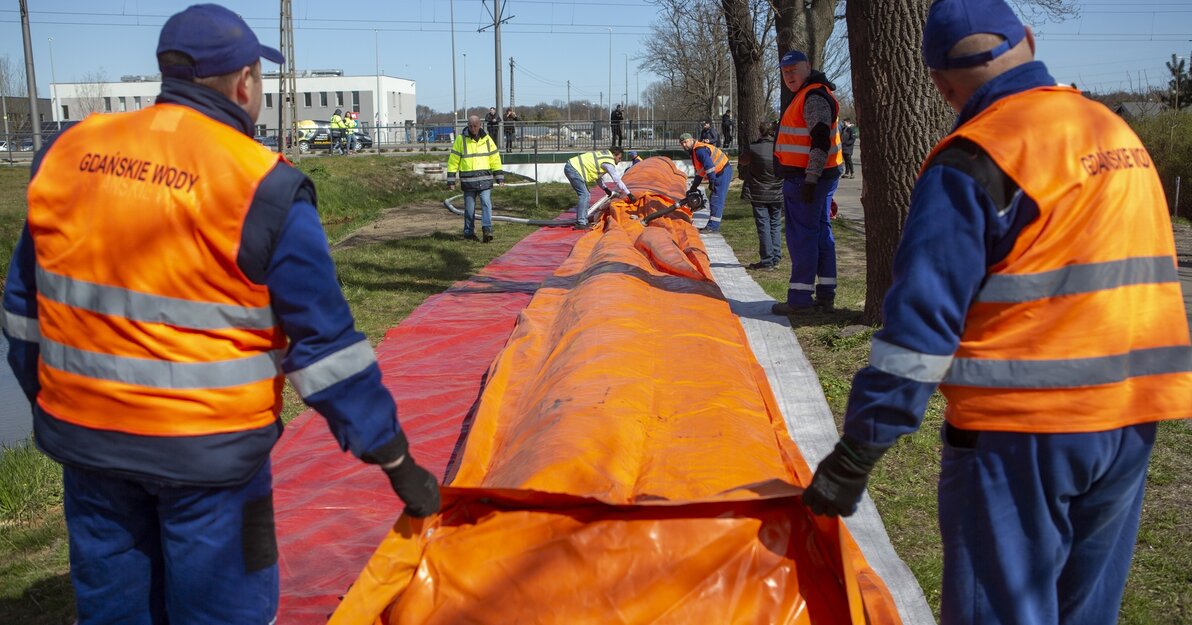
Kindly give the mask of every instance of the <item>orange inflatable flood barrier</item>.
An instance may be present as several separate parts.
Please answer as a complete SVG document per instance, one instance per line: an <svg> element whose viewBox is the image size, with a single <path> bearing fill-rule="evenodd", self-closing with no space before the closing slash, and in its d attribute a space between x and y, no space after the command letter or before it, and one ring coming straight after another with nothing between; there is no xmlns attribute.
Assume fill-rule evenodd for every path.
<svg viewBox="0 0 1192 625"><path fill-rule="evenodd" d="M712 275L704 247L684 207L642 225L643 219L685 196L686 178L668 158L654 157L632 167L623 177L637 202L614 200L596 229L584 235L554 275L540 286L490 370L462 452L450 469L441 513L423 520L402 515L371 558L329 621L333 624L466 623L706 623L891 624L901 622L889 593L838 520L812 516L798 498L812 474L788 433L764 373Z"/></svg>

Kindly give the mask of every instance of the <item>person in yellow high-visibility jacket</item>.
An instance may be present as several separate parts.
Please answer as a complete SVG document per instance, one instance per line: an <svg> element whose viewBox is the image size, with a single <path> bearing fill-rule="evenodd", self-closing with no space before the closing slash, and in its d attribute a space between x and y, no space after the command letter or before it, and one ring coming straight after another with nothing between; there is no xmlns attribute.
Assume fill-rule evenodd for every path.
<svg viewBox="0 0 1192 625"><path fill-rule="evenodd" d="M590 185L594 184L604 175L608 175L620 193L626 196L630 195L629 191L622 181L616 165L621 160L622 148L615 146L607 150L594 151L580 154L568 160L564 167L564 173L577 194L576 217L576 229L586 229L589 225L587 219L590 202Z"/></svg>
<svg viewBox="0 0 1192 625"><path fill-rule="evenodd" d="M504 177L500 155L495 140L482 128L479 116L469 116L468 126L454 140L448 162L447 182L449 190L454 188L457 177L461 180L465 203L464 228L464 239L477 240L474 230L475 210L477 198L481 204L483 241L487 243L493 240L491 191L494 181L499 185L504 186Z"/></svg>

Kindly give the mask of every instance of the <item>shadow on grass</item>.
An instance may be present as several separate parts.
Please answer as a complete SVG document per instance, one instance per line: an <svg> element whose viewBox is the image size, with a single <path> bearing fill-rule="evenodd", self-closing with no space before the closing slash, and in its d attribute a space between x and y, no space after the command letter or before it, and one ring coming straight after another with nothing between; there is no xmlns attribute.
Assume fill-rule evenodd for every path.
<svg viewBox="0 0 1192 625"><path fill-rule="evenodd" d="M20 597L0 597L0 615L5 623L28 625L68 625L74 622L75 617L73 589L68 574L64 573L45 577L34 582L26 588Z"/></svg>
<svg viewBox="0 0 1192 625"><path fill-rule="evenodd" d="M484 244L461 241L459 235L437 232L429 236L384 242L340 254L336 261L340 275L347 285L372 291L417 293L428 296L442 292L453 283L467 278L488 262L488 250L477 250L476 254L470 254L469 246L479 246Z"/></svg>

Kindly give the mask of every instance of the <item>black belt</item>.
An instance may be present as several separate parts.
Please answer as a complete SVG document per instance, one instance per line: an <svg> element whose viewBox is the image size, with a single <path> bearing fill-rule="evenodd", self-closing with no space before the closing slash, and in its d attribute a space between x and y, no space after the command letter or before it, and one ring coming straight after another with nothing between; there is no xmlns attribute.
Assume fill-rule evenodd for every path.
<svg viewBox="0 0 1192 625"><path fill-rule="evenodd" d="M945 441L951 446L956 448L969 449L976 447L979 439L980 431L961 429L949 423L945 422L943 432Z"/></svg>

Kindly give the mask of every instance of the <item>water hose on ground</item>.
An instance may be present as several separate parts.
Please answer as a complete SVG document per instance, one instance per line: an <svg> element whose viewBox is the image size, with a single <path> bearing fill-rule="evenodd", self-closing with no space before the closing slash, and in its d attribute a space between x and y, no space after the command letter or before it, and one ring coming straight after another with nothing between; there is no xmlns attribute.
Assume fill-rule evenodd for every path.
<svg viewBox="0 0 1192 625"><path fill-rule="evenodd" d="M493 214L492 220L544 227L570 227L575 225L575 220L549 219L532 219ZM588 223L592 222L593 218L607 205L612 196L607 195L589 208ZM457 207L452 203L457 199L463 197L463 192L444 199L443 203L446 208L453 213L460 216L464 215L463 209ZM532 182L516 183L504 185L508 187L526 186L534 183Z"/></svg>

